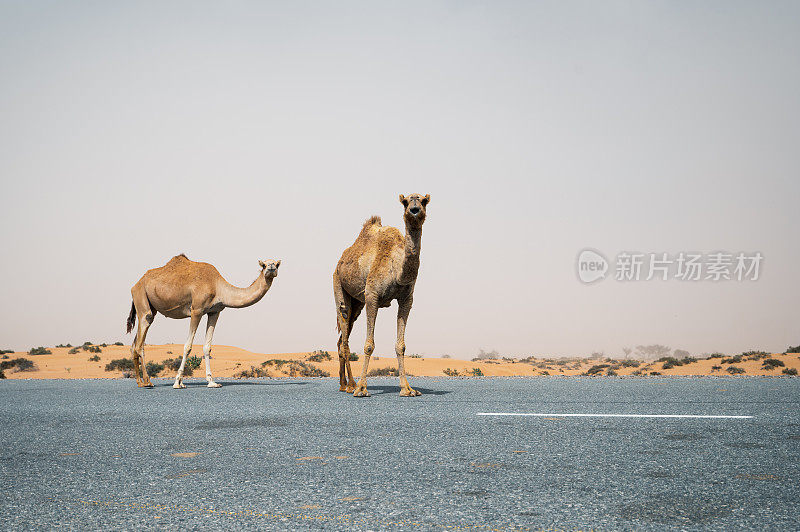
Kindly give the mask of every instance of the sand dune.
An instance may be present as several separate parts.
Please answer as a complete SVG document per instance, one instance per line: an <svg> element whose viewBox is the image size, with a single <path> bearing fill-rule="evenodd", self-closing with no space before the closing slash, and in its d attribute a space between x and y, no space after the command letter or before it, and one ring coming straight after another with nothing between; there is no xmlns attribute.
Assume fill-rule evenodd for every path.
<svg viewBox="0 0 800 532"><path fill-rule="evenodd" d="M663 375L690 376L715 375L728 377L727 367L735 366L745 370L744 376L786 376L781 372L785 367L800 370L800 355L795 353L770 355L766 357L782 361L785 366L772 369L763 368L763 358L741 361L737 363L723 363L721 358L705 359L666 369L661 362L640 362L637 368L632 361L626 366L619 361L576 359L528 359L524 361L499 360L473 361L439 358L406 358L407 371L416 376L445 376L454 372L459 376L472 376L476 369L484 376L572 376L584 374L594 366L609 365L598 370L600 375L604 375L611 369L621 377L639 372L645 375L657 372ZM106 371L105 367L111 360L130 357L130 347L109 345L101 348L98 361L88 360L96 354L82 350L70 355L70 348L48 348L53 354L31 355L25 352L7 354L8 360L20 357L27 358L36 364L35 370L21 372L6 368L5 375L10 379L122 378L123 371ZM338 358L335 350L328 351L332 359L318 362L309 362L310 352L269 354L257 353L231 346L216 345L213 352L212 370L215 377L231 378L245 370L261 368L273 377L299 376L298 365L289 363L262 365L267 360L298 361L327 372L333 377L338 377ZM183 346L178 344L146 345L145 361L162 363L165 359L181 357ZM372 356L370 370L397 367L396 357ZM360 374L362 359L350 363L355 375ZM194 372L194 377L204 377L205 370L203 365ZM158 377L174 377L174 371L165 369ZM202 357L202 346L195 344L192 353Z"/></svg>

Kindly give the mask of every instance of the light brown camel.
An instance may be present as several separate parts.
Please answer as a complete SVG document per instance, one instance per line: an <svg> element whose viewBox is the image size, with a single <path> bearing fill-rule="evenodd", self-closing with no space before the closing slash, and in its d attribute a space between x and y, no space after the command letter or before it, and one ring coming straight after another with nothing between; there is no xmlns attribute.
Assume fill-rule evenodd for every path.
<svg viewBox="0 0 800 532"><path fill-rule="evenodd" d="M208 314L206 338L203 350L206 369L206 377L209 388L218 388L222 385L213 381L210 364L211 344L214 331L220 312L227 307L236 308L248 307L260 301L269 289L277 273L280 261L258 261L262 271L248 288L240 288L229 284L211 264L192 261L182 254L172 258L165 266L147 271L131 290L133 301L127 324L127 332L130 333L138 317L139 324L131 349L136 380L139 387L153 387L146 370L144 359L144 345L147 332L157 312L174 319L190 318L190 332L184 347L182 360L173 387L177 389L186 387L183 383L183 373L187 358L191 351L196 332L203 315Z"/></svg>
<svg viewBox="0 0 800 532"><path fill-rule="evenodd" d="M374 215L366 221L354 244L344 251L333 274L334 293L337 310L337 325L340 335L338 344L340 391L352 392L355 397L368 397L366 378L371 354L374 350L374 329L378 308L390 306L392 300L398 300L397 332L396 351L401 389L400 396L420 396L420 392L411 388L407 379L404 366L405 343L404 338L406 323L412 306L414 289L419 267L422 229L431 195L413 194L407 197L400 195L399 199L404 206L405 236L395 227L382 227L380 217ZM354 323L365 306L367 317L367 332L361 378L356 386L350 366L349 336Z"/></svg>

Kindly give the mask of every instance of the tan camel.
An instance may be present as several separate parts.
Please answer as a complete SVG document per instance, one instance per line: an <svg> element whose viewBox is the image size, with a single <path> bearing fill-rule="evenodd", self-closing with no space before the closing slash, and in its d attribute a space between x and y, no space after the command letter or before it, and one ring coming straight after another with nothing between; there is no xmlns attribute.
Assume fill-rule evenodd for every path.
<svg viewBox="0 0 800 532"><path fill-rule="evenodd" d="M412 306L414 289L419 267L422 229L431 195L413 194L407 197L400 195L399 199L404 207L405 237L395 227L382 227L380 217L373 216L367 220L353 245L344 251L333 275L334 294L337 307L337 327L341 334L338 342L340 391L352 392L355 397L368 397L366 378L371 355L374 350L374 329L378 308L390 306L392 300L398 300L397 332L396 351L401 389L400 396L420 396L420 392L411 388L405 374L404 361L405 344L404 337L407 320ZM353 378L350 365L349 336L354 323L366 306L367 328L362 374L357 386Z"/></svg>
<svg viewBox="0 0 800 532"><path fill-rule="evenodd" d="M210 364L211 344L214 331L220 312L227 307L236 308L248 307L260 301L269 289L277 273L280 261L259 261L261 272L256 280L247 288L239 288L228 283L211 264L192 261L182 254L171 259L165 266L147 271L131 290L133 300L126 331L130 333L138 317L139 324L131 350L138 387L153 387L146 370L144 359L144 345L147 332L158 312L175 319L190 318L190 332L184 347L182 361L172 388L184 388L183 375L187 357L191 351L196 332L203 315L208 314L206 338L203 350L206 369L206 377L209 389L222 387L213 380Z"/></svg>

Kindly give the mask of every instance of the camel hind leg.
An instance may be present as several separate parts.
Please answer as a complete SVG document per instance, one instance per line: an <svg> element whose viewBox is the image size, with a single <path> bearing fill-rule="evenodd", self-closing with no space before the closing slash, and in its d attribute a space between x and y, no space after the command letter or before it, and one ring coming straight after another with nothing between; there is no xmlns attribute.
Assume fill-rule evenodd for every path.
<svg viewBox="0 0 800 532"><path fill-rule="evenodd" d="M339 366L340 391L352 393L355 385L349 365L349 358L350 354L349 345L349 337L353 315L353 299L344 291L337 273L333 274L333 285L337 316L337 327L340 333L337 344L338 348Z"/></svg>
<svg viewBox="0 0 800 532"><path fill-rule="evenodd" d="M352 333L354 324L364 307L364 303L352 298L352 300L351 312L348 327L348 335ZM347 377L348 379L348 385L346 391L349 393L353 393L357 384L352 373L350 361L350 352L348 348L347 356L345 360Z"/></svg>
<svg viewBox="0 0 800 532"><path fill-rule="evenodd" d="M137 387L154 387L147 373L144 358L144 346L147 332L154 319L154 312L147 297L145 292L137 285L133 291L133 301L136 312L138 327L131 349L132 358L134 367L134 374L137 381Z"/></svg>

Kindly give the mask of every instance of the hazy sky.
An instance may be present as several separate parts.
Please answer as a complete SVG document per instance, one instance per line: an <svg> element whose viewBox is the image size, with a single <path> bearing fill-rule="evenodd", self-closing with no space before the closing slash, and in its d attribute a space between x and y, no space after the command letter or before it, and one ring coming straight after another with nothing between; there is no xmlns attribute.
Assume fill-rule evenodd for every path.
<svg viewBox="0 0 800 532"><path fill-rule="evenodd" d="M160 266L177 253L214 264L232 284L247 285L258 275L258 258L281 258L280 274L267 296L254 307L222 313L215 342L266 352L335 349L336 335L331 275L340 254L355 238L364 219L378 213L386 225L403 226L398 194L432 194L423 235L422 262L406 338L409 353L470 357L483 347L511 355L586 355L597 349L616 356L623 346L658 343L693 351L779 350L800 343L798 200L800 196L800 5L796 2L563 2L546 2L11 2L0 3L0 217L0 348L22 349L65 342L133 340L124 334L131 287L147 269ZM764 258L758 282L615 281L612 277L584 286L575 275L576 256L586 246L613 258L620 252L761 252ZM189 322L157 317L147 343L184 342ZM395 305L379 312L375 353L394 356ZM361 318L350 344L361 353L366 328Z"/></svg>

